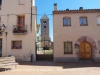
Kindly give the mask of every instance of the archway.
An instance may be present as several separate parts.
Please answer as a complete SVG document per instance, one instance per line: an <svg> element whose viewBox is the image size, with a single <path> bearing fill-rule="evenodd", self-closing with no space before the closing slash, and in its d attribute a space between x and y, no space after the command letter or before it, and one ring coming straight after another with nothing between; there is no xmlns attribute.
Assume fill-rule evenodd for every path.
<svg viewBox="0 0 100 75"><path fill-rule="evenodd" d="M79 62L79 52L80 46L82 42L87 42L91 45L92 53L92 60L96 59L95 58L95 50L97 50L96 44L94 40L91 38L87 36L83 36L79 38L75 43L75 48L78 60Z"/></svg>

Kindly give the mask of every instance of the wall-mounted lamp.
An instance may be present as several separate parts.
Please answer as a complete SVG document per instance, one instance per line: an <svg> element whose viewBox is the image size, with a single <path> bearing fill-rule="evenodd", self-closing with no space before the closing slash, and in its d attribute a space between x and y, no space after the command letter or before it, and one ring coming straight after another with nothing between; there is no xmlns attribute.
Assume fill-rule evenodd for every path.
<svg viewBox="0 0 100 75"><path fill-rule="evenodd" d="M5 33L7 36L7 32L4 30L6 30L6 26L3 24L1 27L2 32L6 32Z"/></svg>

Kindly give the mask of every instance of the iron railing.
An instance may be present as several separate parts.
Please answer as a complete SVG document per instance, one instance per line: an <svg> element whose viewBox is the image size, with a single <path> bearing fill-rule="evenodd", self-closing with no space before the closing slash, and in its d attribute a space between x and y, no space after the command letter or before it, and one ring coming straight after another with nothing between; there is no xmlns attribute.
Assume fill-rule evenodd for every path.
<svg viewBox="0 0 100 75"><path fill-rule="evenodd" d="M27 25L23 25L17 26L19 25L13 25L13 33L16 34L27 34Z"/></svg>

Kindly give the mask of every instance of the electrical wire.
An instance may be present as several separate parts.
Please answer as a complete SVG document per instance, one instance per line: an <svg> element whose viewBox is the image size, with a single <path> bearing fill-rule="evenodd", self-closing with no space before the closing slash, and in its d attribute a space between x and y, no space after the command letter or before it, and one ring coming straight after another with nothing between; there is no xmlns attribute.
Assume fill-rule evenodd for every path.
<svg viewBox="0 0 100 75"><path fill-rule="evenodd" d="M20 14L18 13L19 14L12 14L0 15L1 16L13 15L17 15L16 16ZM44 14L31 14L33 15L39 16L43 16ZM30 14L32 13L19 13L21 14ZM45 14L47 15L54 15L52 14Z"/></svg>

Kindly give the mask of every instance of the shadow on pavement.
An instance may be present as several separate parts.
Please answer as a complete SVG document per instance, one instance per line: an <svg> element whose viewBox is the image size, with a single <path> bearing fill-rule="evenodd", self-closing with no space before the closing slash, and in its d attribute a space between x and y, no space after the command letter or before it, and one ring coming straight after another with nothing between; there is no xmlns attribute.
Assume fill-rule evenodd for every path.
<svg viewBox="0 0 100 75"><path fill-rule="evenodd" d="M19 62L19 65L23 65L34 66L47 66L58 67L56 66L61 67L65 68L63 69L70 68L79 68L92 67L100 67L100 63L92 62L83 62L69 63L58 63L46 61L37 61L35 62Z"/></svg>
<svg viewBox="0 0 100 75"><path fill-rule="evenodd" d="M0 72L5 72L3 71L11 70L11 68L0 68Z"/></svg>

